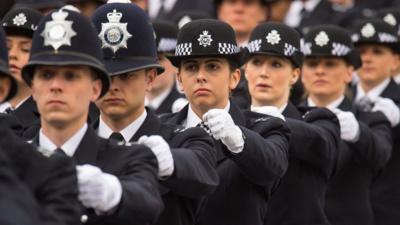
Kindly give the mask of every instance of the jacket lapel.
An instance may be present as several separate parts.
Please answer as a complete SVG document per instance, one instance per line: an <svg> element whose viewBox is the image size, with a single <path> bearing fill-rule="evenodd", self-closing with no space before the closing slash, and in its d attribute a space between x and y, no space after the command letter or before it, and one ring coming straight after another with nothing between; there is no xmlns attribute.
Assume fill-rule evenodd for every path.
<svg viewBox="0 0 400 225"><path fill-rule="evenodd" d="M100 139L94 131L89 125L88 128L77 149L73 157L76 161L78 165L84 164L88 164L97 165L98 153L100 149Z"/></svg>

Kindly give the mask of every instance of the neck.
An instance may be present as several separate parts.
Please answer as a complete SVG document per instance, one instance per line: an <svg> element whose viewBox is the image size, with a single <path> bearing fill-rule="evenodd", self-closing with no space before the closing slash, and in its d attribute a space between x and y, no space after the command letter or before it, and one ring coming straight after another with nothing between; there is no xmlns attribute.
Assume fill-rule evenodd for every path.
<svg viewBox="0 0 400 225"><path fill-rule="evenodd" d="M281 108L287 104L289 98L288 94L283 97L283 98L270 101L259 101L253 98L252 97L252 102L251 102L253 106L274 106L280 109Z"/></svg>
<svg viewBox="0 0 400 225"><path fill-rule="evenodd" d="M371 82L360 82L361 88L365 91L363 92L367 93L374 88L383 82L385 80L379 80L381 81Z"/></svg>
<svg viewBox="0 0 400 225"><path fill-rule="evenodd" d="M107 126L115 132L119 132L125 128L130 124L139 118L143 113L145 109L143 104L143 106L140 109L135 111L135 112L129 114L129 116L117 116L111 117L113 116L107 116L102 113L101 112L101 117Z"/></svg>
<svg viewBox="0 0 400 225"><path fill-rule="evenodd" d="M340 98L343 94L339 93L338 94L332 95L331 96L321 95L320 96L312 95L309 96L311 100L315 103L317 107L325 107L327 106L334 101Z"/></svg>
<svg viewBox="0 0 400 225"><path fill-rule="evenodd" d="M221 103L214 106L197 106L193 104L190 104L191 107L193 111L198 117L202 119L203 115L207 113L209 110L214 109L224 109L227 105L229 101L228 98L227 100Z"/></svg>
<svg viewBox="0 0 400 225"><path fill-rule="evenodd" d="M173 85L169 85L171 86L168 86L164 88L157 89L153 89L149 92L147 92L146 96L150 101L154 99L160 95L162 93L167 90L170 90L171 89Z"/></svg>
<svg viewBox="0 0 400 225"><path fill-rule="evenodd" d="M87 116L82 118L84 120L80 119L81 120L76 121L75 120L73 124L57 124L47 123L42 117L41 121L42 125L41 127L44 134L45 135L58 147L60 147L82 128L86 122L86 120Z"/></svg>
<svg viewBox="0 0 400 225"><path fill-rule="evenodd" d="M20 86L19 84L17 93L9 102L13 108L14 108L22 102L20 101L22 101L28 98L31 94L30 88L26 87L20 87L21 85Z"/></svg>

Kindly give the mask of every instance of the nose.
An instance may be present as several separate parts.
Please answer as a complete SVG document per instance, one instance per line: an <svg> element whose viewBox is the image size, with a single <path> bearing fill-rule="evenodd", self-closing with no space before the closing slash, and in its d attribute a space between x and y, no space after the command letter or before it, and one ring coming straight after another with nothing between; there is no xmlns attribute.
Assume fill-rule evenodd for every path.
<svg viewBox="0 0 400 225"><path fill-rule="evenodd" d="M16 60L18 55L17 48L15 45L11 45L11 47L10 47L8 52L9 54L9 58L10 62L12 60Z"/></svg>
<svg viewBox="0 0 400 225"><path fill-rule="evenodd" d="M324 75L325 69L322 63L319 63L316 67L315 69L316 75L320 75L318 76Z"/></svg>
<svg viewBox="0 0 400 225"><path fill-rule="evenodd" d="M119 83L122 82L121 79L120 80L118 76L112 76L111 79L110 89L108 90L113 91L118 91L119 89Z"/></svg>
<svg viewBox="0 0 400 225"><path fill-rule="evenodd" d="M61 92L63 88L64 84L64 80L62 76L58 74L58 75L53 76L50 81L49 84L50 90L53 92Z"/></svg>
<svg viewBox="0 0 400 225"><path fill-rule="evenodd" d="M197 83L205 83L207 82L206 71L202 68L200 68L196 76Z"/></svg>

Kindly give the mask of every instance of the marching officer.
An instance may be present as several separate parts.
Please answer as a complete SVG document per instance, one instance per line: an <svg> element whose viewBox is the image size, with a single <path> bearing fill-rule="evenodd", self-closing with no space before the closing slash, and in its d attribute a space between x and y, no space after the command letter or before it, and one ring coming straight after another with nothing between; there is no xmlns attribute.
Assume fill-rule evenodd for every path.
<svg viewBox="0 0 400 225"><path fill-rule="evenodd" d="M26 7L34 9L39 11L44 15L46 15L55 9L59 9L60 7L64 6L64 2L61 0L16 0L14 5L13 8L13 9L17 9L22 7Z"/></svg>
<svg viewBox="0 0 400 225"><path fill-rule="evenodd" d="M240 79L240 72L239 68L246 60L246 51L241 51L237 45L233 29L227 24L218 20L202 19L190 22L182 27L178 35L178 43L174 56L169 57L172 63L179 69L178 80L182 87L189 102L187 106L177 113L167 115L161 119L169 123L180 124L187 128L198 126L204 127L213 137L217 145L217 171L220 178L220 182L215 192L203 202L203 207L198 216L198 224L255 224L263 224L267 206L268 199L286 170L288 165L287 158L289 130L281 119L241 110L229 99L229 94L236 86Z"/></svg>
<svg viewBox="0 0 400 225"><path fill-rule="evenodd" d="M44 17L33 37L29 63L22 69L22 76L31 88L33 97L37 104L41 117L41 128L32 142L51 152L62 152L74 159L77 164L79 199L84 207L84 213L81 218L81 223L94 224L124 224L128 222L132 224L146 224L155 222L162 209L163 205L158 192L157 175L157 159L150 149L142 145L118 145L105 139L98 137L94 130L86 124L89 105L108 91L110 83L109 78L103 66L103 59L100 42L94 27L83 15L74 11L60 9Z"/></svg>
<svg viewBox="0 0 400 225"><path fill-rule="evenodd" d="M326 107L336 114L340 124L340 134L341 140L338 151L338 159L336 171L329 184L326 197L325 211L331 224L337 225L352 224L374 224L374 218L369 197L371 184L384 167L388 161L391 153L391 138L389 124L386 117L380 112L365 112L356 108L345 95L347 86L351 82L353 72L361 66L361 59L352 42L349 33L345 30L339 27L331 25L323 25L312 28L305 36L303 51L306 57L303 66L302 83L309 94L305 104L312 107ZM386 108L377 106L374 110L384 112Z"/></svg>
<svg viewBox="0 0 400 225"><path fill-rule="evenodd" d="M22 78L21 71L24 66L28 63L29 55L32 43L32 37L34 32L37 28L38 23L43 17L41 13L33 9L27 8L16 8L7 13L2 21L2 25L6 33L7 44L10 64L10 71L17 81L18 87L18 91L15 96L8 101L0 105L0 112L4 112L7 110L17 117L25 129L38 122L40 116L37 110L36 104L31 96L31 91L29 87Z"/></svg>
<svg viewBox="0 0 400 225"><path fill-rule="evenodd" d="M107 70L111 77L110 89L105 96L98 100L97 104L101 112L99 120L95 126L99 135L104 138L116 139L125 142L137 142L149 146L157 157L159 164L159 173L160 191L165 207L156 224L180 224L184 225L195 224L194 220L201 198L211 194L215 189L218 183L218 176L215 169L216 161L216 153L213 142L206 132L200 128L191 128L186 130L179 126L161 123L160 119L151 110L144 108L146 91L150 90L157 76L167 76L158 62L156 44L152 27L144 11L137 6L130 3L108 3L98 9L92 18L103 44L103 51ZM113 37L126 37L118 43ZM116 31L121 33L111 33Z"/></svg>
<svg viewBox="0 0 400 225"><path fill-rule="evenodd" d="M4 165L2 173L5 177L2 181L11 183L1 183L4 185L10 185L15 183L15 190L9 190L5 195L15 199L16 203L11 203L10 207L21 205L20 206L33 204L31 211L32 222L37 221L41 224L56 224L63 225L67 224L74 225L79 221L79 203L77 198L78 192L77 186L75 165L71 159L62 154L48 154L44 151L38 151L23 140L11 132L21 135L21 125L14 115L8 114L0 113L0 152ZM0 56L0 73L6 78L1 78L0 86L5 86L1 89L8 93L5 100L12 99L17 92L17 83L15 78L8 70L8 54L6 50L6 37L2 28L0 28L0 49L3 49ZM16 190L21 191L20 196L25 199L18 199L17 193L13 194ZM20 217L15 222L26 219L22 211ZM15 213L19 213L17 207ZM3 213L9 212L6 209ZM19 214L9 214L17 216ZM10 176L15 175L15 178Z"/></svg>
<svg viewBox="0 0 400 225"><path fill-rule="evenodd" d="M397 212L400 208L400 182L396 178L400 172L400 155L398 151L400 144L400 112L399 108L400 100L400 88L391 77L397 66L400 49L400 44L395 28L379 19L371 19L358 23L352 36L354 44L360 53L362 61L362 67L357 71L359 78L359 82L354 88L354 100L357 105L365 111L374 111L381 110L388 119L392 129L393 150L389 161L372 185L372 193L371 197L374 214L375 224L397 224L400 218Z"/></svg>
<svg viewBox="0 0 400 225"><path fill-rule="evenodd" d="M326 109L310 109L305 115L292 104L289 99L291 87L296 83L300 75L303 57L300 47L300 34L295 30L285 25L277 23L264 23L257 26L252 33L248 47L251 57L244 67L251 99L251 110L257 112L285 118L291 132L289 155L289 167L276 192L272 195L268 205L268 209L264 224L270 225L297 224L329 224L325 214L323 204L328 184L333 172L336 161L338 143L340 139L339 124L334 113Z"/></svg>
<svg viewBox="0 0 400 225"><path fill-rule="evenodd" d="M154 80L151 90L148 91L146 95L146 100L145 105L155 110L156 114L160 114L169 113L180 110L180 106L185 106L187 102L183 95L176 89L180 88L176 84L176 77L177 69L172 65L167 56L173 54L175 50L178 30L177 26L170 22L158 20L152 22L156 36L157 52L158 58L165 71Z"/></svg>

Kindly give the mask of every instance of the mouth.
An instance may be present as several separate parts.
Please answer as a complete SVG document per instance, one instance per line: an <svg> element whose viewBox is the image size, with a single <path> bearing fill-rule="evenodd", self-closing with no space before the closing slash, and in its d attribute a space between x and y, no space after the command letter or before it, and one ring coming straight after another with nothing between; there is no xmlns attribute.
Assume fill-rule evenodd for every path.
<svg viewBox="0 0 400 225"><path fill-rule="evenodd" d="M104 99L104 102L112 104L123 102L123 99L119 98L112 97L114 98L108 98Z"/></svg>
<svg viewBox="0 0 400 225"><path fill-rule="evenodd" d="M49 105L65 105L65 102L64 102L60 100L51 100L46 103Z"/></svg>
<svg viewBox="0 0 400 225"><path fill-rule="evenodd" d="M9 70L12 71L20 71L21 69L21 68L15 65L11 64L10 63Z"/></svg>
<svg viewBox="0 0 400 225"><path fill-rule="evenodd" d="M200 88L196 90L195 89L194 94L199 95L205 95L210 93L211 91L209 89L205 88Z"/></svg>
<svg viewBox="0 0 400 225"><path fill-rule="evenodd" d="M259 88L265 89L267 88L271 88L273 87L267 84L257 84L256 87Z"/></svg>
<svg viewBox="0 0 400 225"><path fill-rule="evenodd" d="M314 83L314 84L319 85L323 85L329 83L327 81L323 80L316 80Z"/></svg>

